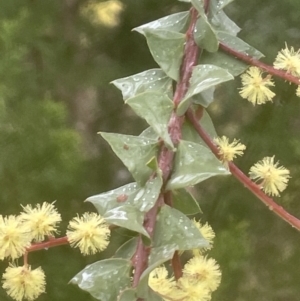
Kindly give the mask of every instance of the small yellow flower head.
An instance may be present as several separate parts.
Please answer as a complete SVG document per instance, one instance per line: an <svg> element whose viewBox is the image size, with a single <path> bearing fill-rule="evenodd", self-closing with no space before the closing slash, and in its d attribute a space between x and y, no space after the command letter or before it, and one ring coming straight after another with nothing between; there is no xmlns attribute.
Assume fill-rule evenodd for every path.
<svg viewBox="0 0 300 301"><path fill-rule="evenodd" d="M210 247L198 249L193 249L192 251L194 256L201 255L203 251L205 251L211 249L213 244L213 240L215 236L215 234L213 230L209 224L207 223L206 222L203 226L199 221L194 220L196 219L194 217L193 221L195 225L202 235L208 242Z"/></svg>
<svg viewBox="0 0 300 301"><path fill-rule="evenodd" d="M211 258L207 259L206 257L202 256L195 256L188 261L185 265L183 271L184 276L192 281L193 280L198 281L206 287L211 291L215 291L219 285L221 280L221 273L220 268L216 261Z"/></svg>
<svg viewBox="0 0 300 301"><path fill-rule="evenodd" d="M72 219L69 223L67 234L68 239L72 247L78 247L83 255L95 254L97 251L101 251L105 249L109 243L110 230L107 224L103 218L99 215L95 213L84 213L82 217L76 217Z"/></svg>
<svg viewBox="0 0 300 301"><path fill-rule="evenodd" d="M30 205L23 207L24 211L20 216L24 226L28 227L29 231L31 231L32 237L35 240L39 242L44 240L46 236L53 236L57 231L57 225L61 220L61 215L57 211L53 203L51 204L45 202L41 205L39 204L34 208Z"/></svg>
<svg viewBox="0 0 300 301"><path fill-rule="evenodd" d="M149 286L155 291L164 296L168 296L175 286L175 282L173 277L169 278L168 277L168 273L167 269L163 266L155 268L151 273L150 273L148 281Z"/></svg>
<svg viewBox="0 0 300 301"><path fill-rule="evenodd" d="M191 278L184 275L179 279L177 285L179 289L178 295L181 298L177 300L190 301L210 301L211 299L211 292L207 286L202 282L197 280L198 279L191 279ZM180 296L181 295L183 295L183 298ZM181 294L180 293L181 290Z"/></svg>
<svg viewBox="0 0 300 301"><path fill-rule="evenodd" d="M292 46L290 50L289 50L287 46L287 45L285 45L286 47L279 52L275 60L274 64L274 68L276 69L280 69L285 70L290 73L294 76L300 76L300 49L296 52Z"/></svg>
<svg viewBox="0 0 300 301"><path fill-rule="evenodd" d="M271 80L271 78L269 75L262 79L262 72L259 68L255 67L250 67L247 72L241 75L241 79L243 87L242 86L240 93L241 97L250 101L253 105L257 104L260 105L265 103L268 101L272 101L272 98L276 95L267 86L274 86L274 84Z"/></svg>
<svg viewBox="0 0 300 301"><path fill-rule="evenodd" d="M214 140L218 146L219 150L219 154L223 162L226 162L231 161L239 155L239 156L243 155L243 151L247 148L244 144L239 143L239 140L234 139L232 143L229 143L229 139L227 137L223 136L220 138L215 138Z"/></svg>
<svg viewBox="0 0 300 301"><path fill-rule="evenodd" d="M251 179L256 180L260 180L263 182L259 183L261 187L265 193L272 195L280 196L279 192L282 192L287 186L288 181L290 177L290 173L287 169L282 166L278 167L279 162L274 163L274 156L272 157L266 157L260 161L250 168L249 174Z"/></svg>
<svg viewBox="0 0 300 301"><path fill-rule="evenodd" d="M31 270L31 267L27 265L28 266L17 267L13 265L8 266L5 271L3 275L3 283L2 287L6 290L8 295L14 299L14 300L19 301L23 300L23 298L31 301L37 298L41 294L45 292L45 276L43 271L40 267L34 270Z"/></svg>
<svg viewBox="0 0 300 301"><path fill-rule="evenodd" d="M0 214L0 258L1 260L7 257L14 259L18 258L24 254L26 250L26 248L30 246L31 237L30 232L27 228L22 225L20 218L12 215L3 218Z"/></svg>
<svg viewBox="0 0 300 301"><path fill-rule="evenodd" d="M296 91L296 96L300 97L300 85L299 85Z"/></svg>

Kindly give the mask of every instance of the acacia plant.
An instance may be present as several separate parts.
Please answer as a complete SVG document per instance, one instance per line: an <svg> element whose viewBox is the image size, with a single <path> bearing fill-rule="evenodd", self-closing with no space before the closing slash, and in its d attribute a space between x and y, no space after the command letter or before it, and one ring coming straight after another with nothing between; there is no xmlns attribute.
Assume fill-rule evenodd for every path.
<svg viewBox="0 0 300 301"><path fill-rule="evenodd" d="M231 142L226 136L218 137L206 108L214 101L214 92L217 85L232 80L241 74L242 86L238 93L254 105L261 105L273 99L274 95L270 88L275 85L271 77L276 76L297 85L296 95L300 96L300 52L286 46L275 59L274 66L267 65L258 60L264 55L237 37L239 28L222 10L232 0L181 0L190 3L190 10L173 14L133 29L146 38L151 54L159 67L113 81L114 85L121 90L125 103L150 125L138 136L124 135L113 133L100 133L131 173L135 181L119 188L87 198L96 208L98 213L86 213L71 220L65 237L55 237L61 217L53 204L44 203L35 207L27 205L19 216L0 217L0 257L15 260L23 255L24 265L18 265L14 262L10 263L3 276L3 287L12 298L33 300L45 291L45 276L41 268L32 269L28 262L28 253L42 249L67 244L79 248L84 255L93 254L106 248L109 242L110 232L120 227L130 231L131 237L117 249L112 258L102 260L87 266L72 279L71 283L76 284L97 299L104 301L160 300L183 301L199 301L210 300L221 281L220 267L214 259L208 256L213 244L214 232L208 224L202 224L190 216L201 213L200 206L193 196L193 186L213 176L232 175L281 218L299 230L300 220L288 213L269 196L278 196L286 187L291 176L289 170L279 164L276 157L265 157L251 167L248 178L232 161L235 157L242 155L247 147L235 139Z"/></svg>

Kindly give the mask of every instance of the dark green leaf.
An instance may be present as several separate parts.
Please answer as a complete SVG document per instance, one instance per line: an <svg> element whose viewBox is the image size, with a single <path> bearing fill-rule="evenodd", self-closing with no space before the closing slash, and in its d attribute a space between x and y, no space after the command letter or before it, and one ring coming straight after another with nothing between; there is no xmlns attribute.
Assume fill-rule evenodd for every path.
<svg viewBox="0 0 300 301"><path fill-rule="evenodd" d="M194 30L194 37L196 42L198 46L208 51L209 52L216 52L218 49L219 43L216 34L210 24L209 24L205 15L203 15L203 17L198 18L195 29Z"/></svg>
<svg viewBox="0 0 300 301"><path fill-rule="evenodd" d="M112 82L117 88L121 90L124 100L135 96L141 93L148 91L158 91L162 93L167 94L172 99L172 80L160 69L151 69L131 76L119 79L112 81Z"/></svg>
<svg viewBox="0 0 300 301"><path fill-rule="evenodd" d="M150 30L146 29L145 34L150 51L154 59L161 68L168 76L177 81L179 77L179 72L182 60L185 39L185 35L177 32L164 30Z"/></svg>
<svg viewBox="0 0 300 301"><path fill-rule="evenodd" d="M89 292L92 296L98 300L105 301L115 301L121 291L130 286L130 273L131 265L130 261L122 259L106 259L92 264L85 267L84 269L71 279L70 283L78 285L82 290Z"/></svg>
<svg viewBox="0 0 300 301"><path fill-rule="evenodd" d="M198 203L191 193L188 190L184 189L180 189L178 190L174 190L172 191L173 199L173 204L174 208L180 211L186 215L192 215L197 214L202 212Z"/></svg>
<svg viewBox="0 0 300 301"><path fill-rule="evenodd" d="M151 168L147 167L147 163L155 156L158 150L158 144L157 140L146 138L139 136L140 137L135 136L118 134L114 133L107 133L101 132L102 137L109 143L113 150L116 154L122 161L131 173L133 177L138 183L143 184L148 179L152 172Z"/></svg>
<svg viewBox="0 0 300 301"><path fill-rule="evenodd" d="M130 239L122 245L120 246L116 252L113 257L115 258L119 258L126 259L130 260L134 254L136 249L138 239L135 237Z"/></svg>
<svg viewBox="0 0 300 301"><path fill-rule="evenodd" d="M233 49L237 51L253 57L257 59L259 59L264 56L262 53L242 40L235 36L229 34L225 32L218 32L218 39L225 44Z"/></svg>
<svg viewBox="0 0 300 301"><path fill-rule="evenodd" d="M174 170L168 183L166 189L169 190L174 190L188 186L192 186L205 180L213 176L220 175L226 175L230 174L227 170L208 148L200 144L189 141L181 140L178 147L175 159L175 164Z"/></svg>
<svg viewBox="0 0 300 301"><path fill-rule="evenodd" d="M133 29L134 30L144 35L147 30L151 30L162 29L170 31L179 32L185 33L187 25L187 22L189 18L189 12L187 11L185 12L181 12L173 14L140 26Z"/></svg>
<svg viewBox="0 0 300 301"><path fill-rule="evenodd" d="M173 103L167 96L157 92L145 92L127 100L126 103L132 107L136 114L145 119L148 123L153 129L165 142L169 147L173 148L172 142L168 133L168 124L173 108Z"/></svg>
<svg viewBox="0 0 300 301"><path fill-rule="evenodd" d="M108 223L122 227L142 234L147 237L149 237L149 235L143 226L144 218L144 214L136 208L129 204L126 204L112 209L106 212L103 216Z"/></svg>
<svg viewBox="0 0 300 301"><path fill-rule="evenodd" d="M177 109L177 114L182 115L186 112L192 100L191 99L192 96L223 82L233 79L233 77L227 70L218 67L214 65L198 65L194 67L191 79L190 80L190 85L186 94L184 98L180 103Z"/></svg>

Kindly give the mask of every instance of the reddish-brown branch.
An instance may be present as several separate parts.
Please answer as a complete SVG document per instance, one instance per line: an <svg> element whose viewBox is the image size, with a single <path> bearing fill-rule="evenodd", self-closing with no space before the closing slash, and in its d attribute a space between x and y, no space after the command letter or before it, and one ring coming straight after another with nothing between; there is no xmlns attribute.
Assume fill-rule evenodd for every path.
<svg viewBox="0 0 300 301"><path fill-rule="evenodd" d="M178 105L185 95L188 89L193 67L197 64L199 53L199 49L194 40L193 34L198 16L197 12L193 7L190 11L191 17L190 25L186 33L186 42L184 50L184 54L182 64L180 70L180 78L176 86L173 100L175 108ZM143 245L141 237L140 236L136 251L132 259L132 262L135 269L133 280L133 286L136 287L143 272L146 268L148 263L148 258L150 250L149 248ZM161 148L158 158L158 164L162 174L164 186L168 179L172 170L174 154L173 150L168 149L164 144ZM181 128L184 120L184 116L177 116L174 109L168 125L169 134L174 145L176 146L179 142L181 138ZM155 206L145 216L144 226L151 238L153 236L158 208L164 203L164 196L161 194Z"/></svg>
<svg viewBox="0 0 300 301"><path fill-rule="evenodd" d="M297 84L295 85L300 85L300 80L299 78L294 76L287 72L276 69L275 68L260 61L250 56L235 50L225 44L221 42L220 43L220 49L221 49L226 52L240 60L246 62L247 64L252 65L258 67L275 76L279 77L288 81Z"/></svg>
<svg viewBox="0 0 300 301"><path fill-rule="evenodd" d="M58 246L62 245L69 244L67 237L67 236L58 238L53 238L50 240L45 242L35 243L31 245L31 246L27 248L27 252L31 252L49 248Z"/></svg>
<svg viewBox="0 0 300 301"><path fill-rule="evenodd" d="M174 255L171 262L175 278L177 281L181 276L182 278L182 268L180 258L178 251L175 251Z"/></svg>
<svg viewBox="0 0 300 301"><path fill-rule="evenodd" d="M268 196L262 191L258 185L253 182L233 163L229 161L228 165L230 171L235 178L239 181L257 197L272 211L276 214L282 219L298 230L300 230L300 220L287 212L284 208L276 203L273 199ZM199 123L199 122L192 109L189 109L186 114L187 117L194 127L200 136L215 155L219 158L219 152L217 147L212 140Z"/></svg>

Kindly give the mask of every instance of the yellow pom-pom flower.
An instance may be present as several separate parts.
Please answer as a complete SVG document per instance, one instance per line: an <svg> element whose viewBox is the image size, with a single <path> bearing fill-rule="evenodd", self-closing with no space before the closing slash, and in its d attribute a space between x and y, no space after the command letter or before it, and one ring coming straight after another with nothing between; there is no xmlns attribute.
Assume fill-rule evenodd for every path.
<svg viewBox="0 0 300 301"><path fill-rule="evenodd" d="M84 213L81 218L77 216L72 220L69 223L67 234L68 240L72 247L78 247L83 255L95 254L97 251L101 251L105 249L109 242L110 231L108 226L104 219L99 215L95 213Z"/></svg>
<svg viewBox="0 0 300 301"><path fill-rule="evenodd" d="M177 292L177 296L179 296L179 298L173 300L192 301L210 301L211 299L211 292L208 288L203 282L199 281L196 279L192 279L190 278L185 275L178 280L177 286L178 288Z"/></svg>
<svg viewBox="0 0 300 301"><path fill-rule="evenodd" d="M15 259L20 257L26 252L26 248L30 246L31 238L30 231L25 227L23 225L19 217L11 215L3 218L0 214L0 258L1 260L6 257L10 257L11 259Z"/></svg>
<svg viewBox="0 0 300 301"><path fill-rule="evenodd" d="M300 49L296 52L292 46L291 49L288 49L287 45L285 45L286 47L280 51L279 52L275 60L274 64L274 68L277 69L285 70L295 76L299 77L300 75Z"/></svg>
<svg viewBox="0 0 300 301"><path fill-rule="evenodd" d="M174 277L168 278L168 273L167 269L163 266L155 268L151 273L150 273L148 281L149 286L155 291L159 293L160 295L164 296L168 296L173 289L174 289L175 285Z"/></svg>
<svg viewBox="0 0 300 301"><path fill-rule="evenodd" d="M30 205L23 207L24 212L19 216L22 221L24 226L28 227L29 231L31 231L32 239L39 242L44 240L46 236L53 236L57 231L57 225L61 220L61 215L57 211L53 203L51 204L44 202L42 205L38 204L34 208Z"/></svg>
<svg viewBox="0 0 300 301"><path fill-rule="evenodd" d="M225 162L232 161L236 156L240 156L243 155L243 152L246 148L245 144L239 143L239 140L234 139L233 142L229 143L229 139L227 137L223 136L220 138L215 138L214 140L216 143L219 149L219 154L221 158L222 161Z"/></svg>
<svg viewBox="0 0 300 301"><path fill-rule="evenodd" d="M192 251L194 255L195 256L200 255L204 252L202 251L206 251L212 248L213 242L214 237L215 239L215 234L211 226L207 223L206 222L203 226L199 221L194 220L196 219L194 217L193 222L197 228L204 238L208 241L210 247L198 249L193 249Z"/></svg>
<svg viewBox="0 0 300 301"><path fill-rule="evenodd" d="M259 184L265 193L271 195L280 196L279 192L281 192L286 189L290 176L290 172L282 166L278 166L279 162L274 163L274 156L272 157L266 157L251 167L249 174L251 179L258 181L262 180Z"/></svg>
<svg viewBox="0 0 300 301"><path fill-rule="evenodd" d="M2 287L6 290L8 295L17 301L20 301L24 299L30 300L34 300L41 294L45 292L45 276L43 271L40 267L36 269L32 270L30 266L22 266L18 267L13 265L8 266L5 271L3 275L3 283Z"/></svg>
<svg viewBox="0 0 300 301"><path fill-rule="evenodd" d="M193 281L199 282L209 289L211 291L215 291L219 285L221 280L221 272L219 266L215 260L211 258L207 259L206 257L198 255L192 258L186 263L184 267L183 272L184 277Z"/></svg>
<svg viewBox="0 0 300 301"><path fill-rule="evenodd" d="M271 79L271 76L269 75L264 78L262 76L262 72L259 68L255 67L250 67L241 77L242 84L243 86L239 92L242 98L246 99L254 105L256 104L260 105L265 103L268 101L272 101L272 98L276 95L267 86L275 86Z"/></svg>

